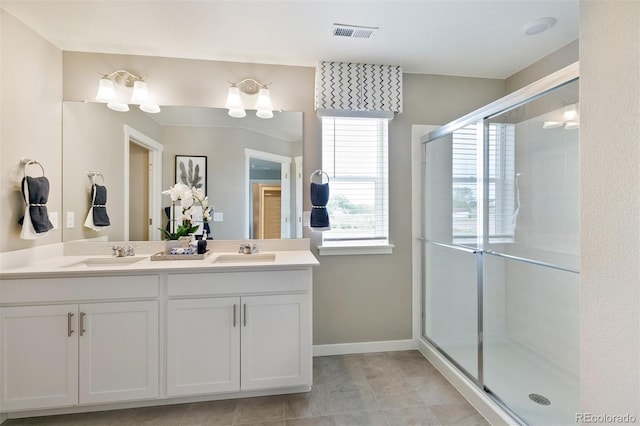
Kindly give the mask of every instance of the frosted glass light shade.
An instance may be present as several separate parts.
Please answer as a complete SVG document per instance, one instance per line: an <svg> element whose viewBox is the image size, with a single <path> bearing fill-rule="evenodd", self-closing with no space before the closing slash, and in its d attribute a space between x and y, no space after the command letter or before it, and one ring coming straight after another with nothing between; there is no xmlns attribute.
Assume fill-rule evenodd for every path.
<svg viewBox="0 0 640 426"><path fill-rule="evenodd" d="M242 100L240 96L240 92L239 88L235 86L231 86L228 91L228 95L226 103L225 108L229 109L228 113L231 117L238 118L242 118L246 116L246 114Z"/></svg>
<svg viewBox="0 0 640 426"><path fill-rule="evenodd" d="M563 118L568 121L573 121L578 117L578 113L575 105L573 103L572 105L568 105L564 107Z"/></svg>
<svg viewBox="0 0 640 426"><path fill-rule="evenodd" d="M113 81L105 77L102 77L99 82L99 88L96 95L96 100L102 102L111 102L115 100L115 90Z"/></svg>
<svg viewBox="0 0 640 426"><path fill-rule="evenodd" d="M133 87L133 91L130 103L140 105L148 103L148 90L147 85L144 81L140 80L136 80Z"/></svg>
<svg viewBox="0 0 640 426"><path fill-rule="evenodd" d="M107 103L107 107L115 111L121 112L125 112L129 111L129 107L128 104L123 103L111 102Z"/></svg>
<svg viewBox="0 0 640 426"><path fill-rule="evenodd" d="M273 112L270 110L259 110L256 112L256 116L263 119L269 119L273 117Z"/></svg>
<svg viewBox="0 0 640 426"><path fill-rule="evenodd" d="M246 113L244 109L229 109L228 113L231 117L238 118L242 118L246 116Z"/></svg>
<svg viewBox="0 0 640 426"><path fill-rule="evenodd" d="M138 107L143 111L149 113L159 113L161 110L159 106L158 105L148 104L142 104Z"/></svg>
<svg viewBox="0 0 640 426"><path fill-rule="evenodd" d="M564 124L563 122L555 121L544 121L543 125L543 129L550 129L559 127L563 125Z"/></svg>
<svg viewBox="0 0 640 426"><path fill-rule="evenodd" d="M225 108L230 109L245 109L241 99L240 95L240 91L238 87L233 86L228 89L228 95L226 103Z"/></svg>
<svg viewBox="0 0 640 426"><path fill-rule="evenodd" d="M270 98L269 90L265 88L261 88L259 91L258 98L256 105L257 112L256 115L260 118L268 119L273 117L272 104Z"/></svg>

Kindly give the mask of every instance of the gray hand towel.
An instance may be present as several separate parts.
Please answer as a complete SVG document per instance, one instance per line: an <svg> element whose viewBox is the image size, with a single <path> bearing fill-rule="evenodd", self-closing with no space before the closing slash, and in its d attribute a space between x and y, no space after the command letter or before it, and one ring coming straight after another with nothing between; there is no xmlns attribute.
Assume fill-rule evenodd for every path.
<svg viewBox="0 0 640 426"><path fill-rule="evenodd" d="M92 194L91 194L93 202L93 224L96 226L110 226L110 221L106 210L107 194L107 190L105 186L94 184L92 188Z"/></svg>
<svg viewBox="0 0 640 426"><path fill-rule="evenodd" d="M33 225L35 232L39 234L46 232L53 228L53 224L49 220L46 204L48 200L49 190L49 181L45 176L37 177L25 176L22 181L22 193L28 207L30 219ZM20 219L19 223L23 223L24 217Z"/></svg>

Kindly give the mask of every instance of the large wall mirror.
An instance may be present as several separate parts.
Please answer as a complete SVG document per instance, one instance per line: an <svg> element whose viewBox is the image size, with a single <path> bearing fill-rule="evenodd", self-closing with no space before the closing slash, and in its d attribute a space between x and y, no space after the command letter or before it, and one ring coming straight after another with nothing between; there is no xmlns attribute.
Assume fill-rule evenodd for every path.
<svg viewBox="0 0 640 426"><path fill-rule="evenodd" d="M201 162L206 159L206 191L215 214L210 224L212 237L216 239L273 238L298 238L302 236L302 112L275 112L272 119L260 119L249 113L242 119L229 117L226 109L197 107L164 106L159 114L148 114L134 108L125 113L116 112L99 103L63 102L63 242L105 236L110 240L160 240L158 228L167 225L163 209L171 204L169 197L160 193L175 183L176 158L190 157ZM107 210L111 225L98 231L83 226L90 206L90 190L92 182L88 172L100 173L97 182L107 188Z"/></svg>

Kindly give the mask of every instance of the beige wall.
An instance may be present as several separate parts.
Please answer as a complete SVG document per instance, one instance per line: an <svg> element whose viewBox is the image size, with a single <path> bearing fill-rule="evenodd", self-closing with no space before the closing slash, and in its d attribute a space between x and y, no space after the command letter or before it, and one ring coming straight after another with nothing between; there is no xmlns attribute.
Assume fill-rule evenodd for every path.
<svg viewBox="0 0 640 426"><path fill-rule="evenodd" d="M635 1L580 1L580 46L581 72L580 85L581 215L581 388L582 410L594 413L630 414L640 418L640 302L640 138L638 121L640 116L640 31L640 3Z"/></svg>
<svg viewBox="0 0 640 426"><path fill-rule="evenodd" d="M505 80L507 93L511 93L556 71L579 60L579 41L576 40L570 43L520 71L514 74Z"/></svg>
<svg viewBox="0 0 640 426"><path fill-rule="evenodd" d="M20 228L16 221L24 214L25 205L20 192L20 183L22 176L21 157L27 157L41 161L50 184L50 192L47 205L49 212L61 212L61 138L62 52L0 8L0 51L2 55L0 66L0 207L0 252L32 247L61 241L61 230L54 230L34 241L19 239ZM38 166L29 166L29 174L35 176L41 175Z"/></svg>

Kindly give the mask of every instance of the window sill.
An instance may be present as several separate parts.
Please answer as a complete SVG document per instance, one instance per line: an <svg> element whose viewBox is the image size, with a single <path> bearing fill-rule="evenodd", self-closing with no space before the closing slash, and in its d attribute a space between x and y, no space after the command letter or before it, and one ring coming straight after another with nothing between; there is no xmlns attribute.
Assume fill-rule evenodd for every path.
<svg viewBox="0 0 640 426"><path fill-rule="evenodd" d="M369 255L388 254L392 254L395 245L387 243L370 244L366 244L355 242L349 242L351 243L325 244L318 246L319 254L321 256L348 255Z"/></svg>

